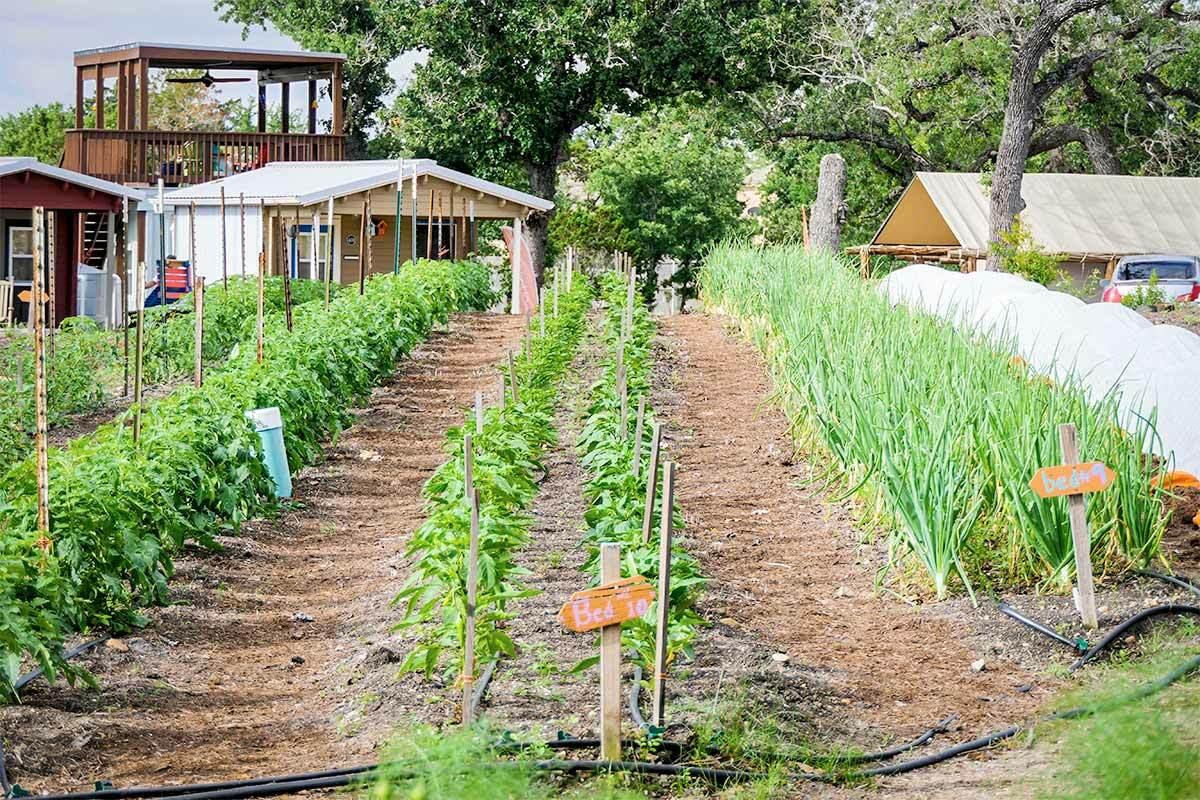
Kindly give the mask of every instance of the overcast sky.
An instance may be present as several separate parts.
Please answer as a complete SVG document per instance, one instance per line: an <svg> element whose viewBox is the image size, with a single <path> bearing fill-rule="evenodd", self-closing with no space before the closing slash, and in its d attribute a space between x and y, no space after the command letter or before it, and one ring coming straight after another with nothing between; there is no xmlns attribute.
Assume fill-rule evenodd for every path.
<svg viewBox="0 0 1200 800"><path fill-rule="evenodd" d="M3 0L7 6L0 33L0 115L56 100L74 106L73 51L138 41L274 49L299 49L295 43L275 30L252 29L243 41L240 26L222 22L212 8L212 0L118 0L102 4L89 0ZM225 96L250 97L256 93L253 82L221 86ZM404 68L397 63L390 71L399 79Z"/></svg>

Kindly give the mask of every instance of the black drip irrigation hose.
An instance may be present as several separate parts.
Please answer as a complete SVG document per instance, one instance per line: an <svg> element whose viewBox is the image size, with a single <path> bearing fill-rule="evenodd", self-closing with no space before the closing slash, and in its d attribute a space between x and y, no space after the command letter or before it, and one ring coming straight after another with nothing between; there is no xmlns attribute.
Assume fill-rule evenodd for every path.
<svg viewBox="0 0 1200 800"><path fill-rule="evenodd" d="M1141 575L1158 579L1172 584L1185 589L1200 597L1200 587L1184 578L1159 572L1153 570L1139 569L1134 573Z"/></svg>
<svg viewBox="0 0 1200 800"><path fill-rule="evenodd" d="M108 635L77 645L66 652L62 656L63 660L69 660L96 647L109 639ZM39 667L19 677L12 685L12 691L18 692L35 679L43 674L43 669Z"/></svg>
<svg viewBox="0 0 1200 800"><path fill-rule="evenodd" d="M1013 619L1065 646L1079 653L1086 653L1088 649L1088 642L1081 638L1072 640L1062 635L1045 625L1023 614L1005 603L999 603L997 608L1000 612Z"/></svg>
<svg viewBox="0 0 1200 800"><path fill-rule="evenodd" d="M1200 606L1181 604L1169 603L1146 609L1121 623L1114 628L1099 642L1090 648L1071 665L1068 672L1073 673L1081 667L1088 663L1109 647L1131 628L1152 617L1173 614L1187 614L1200 616Z"/></svg>
<svg viewBox="0 0 1200 800"><path fill-rule="evenodd" d="M497 658L488 663L483 672L476 686L472 695L472 713L473 717L477 717L481 706L499 661Z"/></svg>

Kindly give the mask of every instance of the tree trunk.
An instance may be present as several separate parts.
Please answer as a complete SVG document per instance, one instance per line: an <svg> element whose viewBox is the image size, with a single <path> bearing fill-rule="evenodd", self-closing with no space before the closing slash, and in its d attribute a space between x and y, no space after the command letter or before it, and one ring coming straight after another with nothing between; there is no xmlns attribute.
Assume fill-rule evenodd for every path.
<svg viewBox="0 0 1200 800"><path fill-rule="evenodd" d="M814 250L824 250L836 253L840 248L840 230L844 217L844 200L847 177L845 160L838 154L827 154L821 158L819 174L817 196L812 209L810 229L811 233L811 245Z"/></svg>
<svg viewBox="0 0 1200 800"><path fill-rule="evenodd" d="M543 285L543 279L548 239L548 228L554 209L549 212L533 211L525 221L525 227L534 271L539 286ZM558 159L536 164L526 164L532 193L537 196L551 201L555 200L557 184Z"/></svg>

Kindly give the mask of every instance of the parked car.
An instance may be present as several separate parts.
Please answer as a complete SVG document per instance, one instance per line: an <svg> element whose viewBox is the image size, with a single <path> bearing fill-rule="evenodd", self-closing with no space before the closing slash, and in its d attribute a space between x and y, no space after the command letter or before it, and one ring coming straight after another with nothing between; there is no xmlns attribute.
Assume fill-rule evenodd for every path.
<svg viewBox="0 0 1200 800"><path fill-rule="evenodd" d="M1140 289L1147 291L1153 281L1167 303L1192 302L1200 300L1200 256L1160 255L1122 256L1115 268L1112 280L1101 281L1100 288L1102 302L1121 302L1123 297Z"/></svg>

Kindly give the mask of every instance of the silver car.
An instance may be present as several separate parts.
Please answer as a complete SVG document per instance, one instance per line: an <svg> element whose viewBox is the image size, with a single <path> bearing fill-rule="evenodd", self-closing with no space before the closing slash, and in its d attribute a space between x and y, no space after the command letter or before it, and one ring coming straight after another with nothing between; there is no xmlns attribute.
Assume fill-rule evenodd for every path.
<svg viewBox="0 0 1200 800"><path fill-rule="evenodd" d="M1167 303L1185 303L1200 300L1200 258L1193 256L1167 255L1140 255L1122 257L1116 266L1111 281L1101 281L1101 301L1121 303L1124 296L1150 286L1152 276L1156 276L1157 287Z"/></svg>

